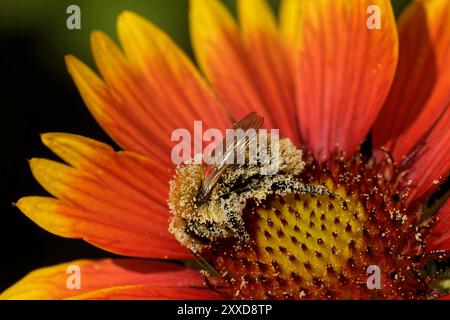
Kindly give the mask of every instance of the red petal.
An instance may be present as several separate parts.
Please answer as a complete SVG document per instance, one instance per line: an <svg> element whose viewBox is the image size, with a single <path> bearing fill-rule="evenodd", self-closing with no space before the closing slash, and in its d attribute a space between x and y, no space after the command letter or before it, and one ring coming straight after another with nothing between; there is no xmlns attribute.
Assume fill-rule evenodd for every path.
<svg viewBox="0 0 450 320"><path fill-rule="evenodd" d="M431 128L447 107L450 99L450 1L444 0L431 0L427 1L413 1L399 19L399 39L400 43L399 62L393 86L374 126L373 133L374 148L386 147L390 151L396 161L400 162L411 151L422 136Z"/></svg>
<svg viewBox="0 0 450 320"><path fill-rule="evenodd" d="M443 295L438 297L432 300L450 300L450 294L445 294L447 295Z"/></svg>
<svg viewBox="0 0 450 320"><path fill-rule="evenodd" d="M436 125L432 129L424 138L423 145L418 153L413 159L413 164L407 176L411 183L412 189L408 197L409 203L422 199L438 188L447 178L450 172L450 129L450 109L448 106L447 109Z"/></svg>
<svg viewBox="0 0 450 320"><path fill-rule="evenodd" d="M108 291L126 287L128 294L132 295L133 291L141 297L150 299L167 298L169 294L176 295L178 289L181 296L185 296L191 290L203 292L203 277L197 272L175 264L152 261L127 259L107 259L103 260L78 260L36 270L26 276L1 294L0 299L50 299L79 298L86 296L93 295L99 298L108 298ZM141 286L152 286L152 290L143 291ZM79 283L74 276L79 275ZM170 287L170 289L160 289L158 288ZM147 291L147 297L143 295ZM189 288L190 287L197 287L197 289Z"/></svg>
<svg viewBox="0 0 450 320"><path fill-rule="evenodd" d="M435 219L436 219L432 227L430 236L426 242L426 248L427 252L442 250L445 251L450 251L450 198L440 209Z"/></svg>
<svg viewBox="0 0 450 320"><path fill-rule="evenodd" d="M383 103L391 84L397 63L398 47L396 25L390 2L386 0L337 1L333 0L302 1L299 33L301 38L300 51L297 57L297 97L301 138L320 160L325 160L337 144L348 155L354 153L367 135ZM367 10L371 5L377 5L380 9L381 29L369 29L366 22L369 17Z"/></svg>

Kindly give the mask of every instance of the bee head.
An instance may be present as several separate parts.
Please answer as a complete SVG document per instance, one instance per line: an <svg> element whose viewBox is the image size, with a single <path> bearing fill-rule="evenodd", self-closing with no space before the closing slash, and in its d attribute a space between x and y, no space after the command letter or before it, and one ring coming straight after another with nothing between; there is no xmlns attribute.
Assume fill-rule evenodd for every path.
<svg viewBox="0 0 450 320"><path fill-rule="evenodd" d="M216 185L215 192L209 194L207 198L202 197L202 185L205 175L205 166L192 161L181 165L177 167L174 179L170 182L170 186L168 202L172 215L169 229L181 243L187 246L191 251L196 252L200 251L213 239L225 238L229 236L229 218L221 208L218 199L217 191L221 187Z"/></svg>

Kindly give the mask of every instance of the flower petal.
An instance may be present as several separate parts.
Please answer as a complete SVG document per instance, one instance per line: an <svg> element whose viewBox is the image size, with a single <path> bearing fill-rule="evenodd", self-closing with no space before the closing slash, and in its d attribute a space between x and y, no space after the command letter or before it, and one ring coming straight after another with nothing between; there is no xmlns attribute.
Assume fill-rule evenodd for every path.
<svg viewBox="0 0 450 320"><path fill-rule="evenodd" d="M105 259L101 260L78 260L35 270L27 275L0 295L0 299L50 299L79 298L84 296L95 295L98 299L103 297L99 294L104 290L113 290L124 286L137 288L136 293L142 293L140 286L152 286L157 289L148 291L149 295L140 298L154 299L159 298L157 288L169 287L168 293L162 288L160 297L166 298L172 291L175 295L178 288L183 293L188 289L204 291L198 288L203 287L203 277L195 271L176 264L152 261L129 259ZM74 278L79 274L79 282ZM128 294L132 296L132 290L128 290ZM108 298L106 294L103 298ZM195 289L189 287L197 287Z"/></svg>
<svg viewBox="0 0 450 320"><path fill-rule="evenodd" d="M207 127L212 127L220 129L227 125L227 115L224 110L191 61L187 56L164 32L142 17L126 10L118 18L117 24L119 38L129 61L143 72L143 78L148 81L148 88L151 92L150 97L157 95L162 108L157 110L172 118L174 113L178 116L177 125L193 126L192 121L201 119Z"/></svg>
<svg viewBox="0 0 450 320"><path fill-rule="evenodd" d="M450 0L429 0L427 1L413 1L402 15L399 21L399 39L400 43L399 62L395 79L390 92L374 126L373 135L374 148L378 148L383 146L389 150L398 163L413 149L415 145L443 113L450 99Z"/></svg>
<svg viewBox="0 0 450 320"><path fill-rule="evenodd" d="M242 34L231 15L219 0L191 0L190 13L190 26L193 47L199 64L219 96L235 118L238 119L253 111L264 117L266 126L270 128L279 128L282 136L290 137L295 143L299 141L297 128L294 113L294 86L286 51L279 37L275 18L269 6L265 0L246 0L238 2L238 13Z"/></svg>
<svg viewBox="0 0 450 320"><path fill-rule="evenodd" d="M292 48L296 49L300 39L299 34L301 32L300 27L300 19L302 0L282 0L280 7L279 13L280 27L280 33L284 41Z"/></svg>
<svg viewBox="0 0 450 320"><path fill-rule="evenodd" d="M218 294L210 290L204 289L179 287L181 288L168 287L148 286L139 285L137 286L124 286L104 289L84 294L70 298L70 299L83 300L217 300L222 298Z"/></svg>
<svg viewBox="0 0 450 320"><path fill-rule="evenodd" d="M58 133L44 134L42 138L46 145L71 166L45 159L32 159L30 163L33 174L39 183L50 193L59 199L43 197L27 197L20 199L17 205L21 211L44 229L61 236L73 238L81 238L92 244L109 251L129 256L163 258L185 258L190 256L186 249L180 245L168 231L168 220L169 216L166 201L168 190L168 182L172 173L158 163L131 152L114 152L109 146L81 136Z"/></svg>
<svg viewBox="0 0 450 320"><path fill-rule="evenodd" d="M190 60L173 42L167 35L140 16L126 11L117 18L119 37L124 47L125 55L107 35L99 31L92 32L91 40L93 53L96 63L105 82L101 80L86 66L75 58L70 56L66 58L68 68L86 103L102 127L125 149L134 151L172 165L170 156L173 145L170 139L172 132L177 128L193 129L195 120L201 120L204 128L216 128L222 131L227 125L229 116L211 90L200 76Z"/></svg>
<svg viewBox="0 0 450 320"><path fill-rule="evenodd" d="M450 199L447 199L446 203L440 208L437 214L433 225L431 231L430 237L426 241L426 248L427 252L437 251L441 250L446 251L450 251Z"/></svg>
<svg viewBox="0 0 450 320"><path fill-rule="evenodd" d="M96 120L109 135L120 145L124 148L146 155L153 155L155 152L148 140L148 132L142 132L142 129L133 124L133 120L120 113L129 108L114 98L106 84L87 66L82 62L73 56L69 55L65 57L67 68L75 83L83 99L89 110Z"/></svg>
<svg viewBox="0 0 450 320"><path fill-rule="evenodd" d="M407 178L412 188L408 196L409 203L420 200L429 195L439 187L446 180L450 173L450 129L450 109L448 106L445 112L434 126L429 129L429 132L422 137L423 142L419 142L420 150L412 159L413 164L408 173Z"/></svg>
<svg viewBox="0 0 450 320"><path fill-rule="evenodd" d="M444 294L446 295L442 295L432 300L450 300L450 294Z"/></svg>
<svg viewBox="0 0 450 320"><path fill-rule="evenodd" d="M299 140L299 133L295 113L295 101L294 80L291 67L287 58L287 50L282 44L276 23L276 19L271 9L266 0L240 0L238 3L238 15L242 33L242 40L251 66L252 78L255 79L257 87L263 101L267 107L267 109L273 120L273 126L280 129L283 136L289 137L294 143L298 144Z"/></svg>
<svg viewBox="0 0 450 320"><path fill-rule="evenodd" d="M348 156L355 152L368 133L382 105L390 87L396 67L398 51L398 42L394 15L389 0L336 1L332 0L306 0L302 2L299 30L301 37L299 53L296 57L296 79L299 126L301 131L301 138L320 160L324 160L338 144ZM367 25L377 13L370 13L374 5L380 9L380 29L370 29Z"/></svg>

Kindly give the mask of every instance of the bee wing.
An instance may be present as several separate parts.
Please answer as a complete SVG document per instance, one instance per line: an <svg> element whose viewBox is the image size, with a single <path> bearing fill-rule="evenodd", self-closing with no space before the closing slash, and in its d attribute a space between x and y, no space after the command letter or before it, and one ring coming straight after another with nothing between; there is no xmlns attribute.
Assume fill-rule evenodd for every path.
<svg viewBox="0 0 450 320"><path fill-rule="evenodd" d="M237 152L241 151L246 148L251 138L256 135L258 130L262 128L263 122L263 118L258 116L255 112L252 112L238 122L234 124L233 128L234 130L241 129L245 131L250 129L254 129L254 131L250 137L245 136L244 138L234 142L231 146L227 146L222 157L220 162L218 163L213 162L211 166L212 172L218 171L222 168L228 168L227 163L230 158ZM216 148L215 150L224 149L224 144L229 140L233 138L233 134L229 133Z"/></svg>
<svg viewBox="0 0 450 320"><path fill-rule="evenodd" d="M206 199L219 180L221 176L230 165L227 161L237 153L242 152L247 146L250 140L257 134L258 130L262 128L264 120L263 118L258 116L255 112L252 112L239 121L234 124L233 128L234 130L239 129L246 131L250 129L254 129L254 132L249 136L244 135L244 138L234 142L231 146L226 145L226 141L235 137L231 133L226 135L220 144L214 150L223 150L225 143L226 148L219 162L213 161L210 167L207 168L202 184L201 192L199 196L200 199Z"/></svg>

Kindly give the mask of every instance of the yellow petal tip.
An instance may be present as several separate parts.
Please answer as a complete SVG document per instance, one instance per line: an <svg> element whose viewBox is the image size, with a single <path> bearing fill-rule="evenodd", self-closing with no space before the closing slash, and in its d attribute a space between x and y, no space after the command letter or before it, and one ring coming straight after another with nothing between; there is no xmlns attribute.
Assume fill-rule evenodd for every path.
<svg viewBox="0 0 450 320"><path fill-rule="evenodd" d="M40 135L41 140L43 144L47 147L51 149L51 146L58 142L57 141L62 139L68 135L64 133L60 133L52 132L50 133L44 133Z"/></svg>
<svg viewBox="0 0 450 320"><path fill-rule="evenodd" d="M64 59L67 67L71 64L75 62L77 60L78 60L75 56L71 54L68 54L64 56Z"/></svg>
<svg viewBox="0 0 450 320"><path fill-rule="evenodd" d="M99 30L94 30L90 33L90 37L91 43L96 39L103 37L106 34L103 31Z"/></svg>
<svg viewBox="0 0 450 320"><path fill-rule="evenodd" d="M141 16L137 14L134 12L128 10L124 10L118 15L117 20L117 25L119 28L119 25L126 26L124 25L136 23L138 21L147 20Z"/></svg>
<svg viewBox="0 0 450 320"><path fill-rule="evenodd" d="M14 203L14 207L17 207L21 212L27 216L29 216L29 214L32 206L33 207L34 207L33 203L34 204L36 200L32 200L36 198L34 197L33 197L27 196L29 197L24 197L20 198L17 202Z"/></svg>

